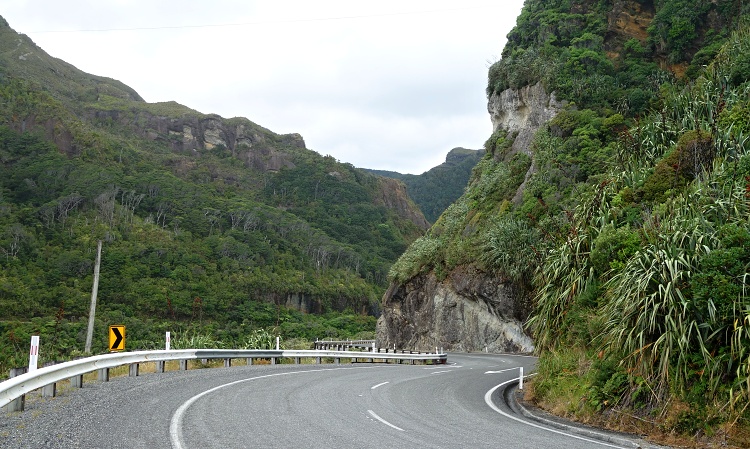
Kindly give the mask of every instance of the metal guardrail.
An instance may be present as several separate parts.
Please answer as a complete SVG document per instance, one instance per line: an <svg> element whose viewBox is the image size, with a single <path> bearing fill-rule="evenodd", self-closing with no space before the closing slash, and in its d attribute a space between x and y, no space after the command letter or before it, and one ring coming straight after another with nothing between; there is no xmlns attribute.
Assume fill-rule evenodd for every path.
<svg viewBox="0 0 750 449"><path fill-rule="evenodd" d="M333 358L337 364L342 358L354 361L358 359L378 360L412 361L431 361L441 364L447 363L447 354L437 354L385 353L357 351L297 350L245 350L223 349L188 349L184 350L164 350L115 353L94 356L44 367L9 379L0 383L0 407L5 407L30 392L40 388L44 389L53 386L46 396L55 396L54 384L70 378L72 386L82 387L83 374L99 370L99 380L109 380L109 369L124 365L131 365L130 375L138 376L138 364L150 362L162 363L173 360L186 361L180 365L180 369L187 369L187 360L215 359L225 359L225 366L231 366L231 359L248 358L248 363L252 363L252 359L270 359L274 364L278 358L294 358L297 364L301 358L315 358L317 363L321 363L323 358ZM23 409L22 403L10 411ZM165 368L161 363L161 372Z"/></svg>
<svg viewBox="0 0 750 449"><path fill-rule="evenodd" d="M345 348L371 348L375 347L376 340L315 340L314 345L315 349L322 349Z"/></svg>

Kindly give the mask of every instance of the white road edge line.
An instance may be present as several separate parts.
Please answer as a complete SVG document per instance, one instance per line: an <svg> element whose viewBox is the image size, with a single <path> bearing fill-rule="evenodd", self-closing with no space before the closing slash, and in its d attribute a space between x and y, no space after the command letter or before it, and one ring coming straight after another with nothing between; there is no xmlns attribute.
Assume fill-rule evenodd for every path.
<svg viewBox="0 0 750 449"><path fill-rule="evenodd" d="M442 373L451 372L451 370L446 370L444 371L440 371L432 372L429 374L435 375L433 374L438 374Z"/></svg>
<svg viewBox="0 0 750 449"><path fill-rule="evenodd" d="M194 396L183 403L174 413L171 418L169 431L170 437L170 441L172 449L185 449L184 441L182 433L182 425L185 414L189 407L199 399L204 396L225 387L253 380L286 375L338 370L366 369L379 368L383 368L379 366L377 367L326 368L300 371L294 371L270 374L243 379L223 384L205 391Z"/></svg>
<svg viewBox="0 0 750 449"><path fill-rule="evenodd" d="M368 413L374 418L382 423L387 425L395 429L403 432L404 430L390 423L379 416L373 411L368 409Z"/></svg>
<svg viewBox="0 0 750 449"><path fill-rule="evenodd" d="M516 379L511 379L496 386L489 390L485 395L485 401L489 407L498 413L510 419L533 427L569 437L613 448L624 449L624 447L603 442L567 433L539 425L519 418L509 414L501 410L493 403L491 398L493 393L498 389L510 383L517 381Z"/></svg>
<svg viewBox="0 0 750 449"><path fill-rule="evenodd" d="M379 387L389 383L388 381L384 382L383 382L372 387L371 386L371 390L373 390Z"/></svg>
<svg viewBox="0 0 750 449"><path fill-rule="evenodd" d="M514 368L510 368L496 371L486 371L485 374L496 374L514 370L519 370L520 367L512 367Z"/></svg>

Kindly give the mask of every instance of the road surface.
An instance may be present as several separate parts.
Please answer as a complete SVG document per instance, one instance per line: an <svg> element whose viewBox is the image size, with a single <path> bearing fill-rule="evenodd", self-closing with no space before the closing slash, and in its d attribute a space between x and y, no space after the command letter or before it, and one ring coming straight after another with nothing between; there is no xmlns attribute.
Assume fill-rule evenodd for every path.
<svg viewBox="0 0 750 449"><path fill-rule="evenodd" d="M100 448L109 447L186 449L203 448L479 448L598 449L618 446L540 428L521 419L507 417L497 386L518 376L520 365L529 373L537 359L527 356L479 354L449 354L449 365L344 364L340 365L261 365L179 371L113 379L109 382L84 384L84 389L68 391L54 399L28 400L26 412L0 415L0 448Z"/></svg>

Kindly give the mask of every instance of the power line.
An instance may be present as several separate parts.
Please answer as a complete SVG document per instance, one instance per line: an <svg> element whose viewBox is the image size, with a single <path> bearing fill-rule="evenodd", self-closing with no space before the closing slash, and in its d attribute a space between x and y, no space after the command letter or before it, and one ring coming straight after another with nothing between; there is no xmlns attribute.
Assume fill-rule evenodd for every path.
<svg viewBox="0 0 750 449"><path fill-rule="evenodd" d="M170 26L144 27L118 28L90 29L64 30L47 30L31 31L26 34L62 33L73 33L135 31L169 30L176 29L189 29L210 28L233 27L260 25L314 22L337 21L399 16L417 15L478 9L493 7L499 7L495 4L493 5L484 5L468 7L405 12L359 15L332 17L301 19L288 19L217 24L186 25Z"/></svg>

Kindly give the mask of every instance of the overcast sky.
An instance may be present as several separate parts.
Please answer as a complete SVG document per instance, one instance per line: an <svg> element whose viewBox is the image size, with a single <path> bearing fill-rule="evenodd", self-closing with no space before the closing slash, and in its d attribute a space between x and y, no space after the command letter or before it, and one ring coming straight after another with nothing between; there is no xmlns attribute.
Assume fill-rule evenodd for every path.
<svg viewBox="0 0 750 449"><path fill-rule="evenodd" d="M492 131L485 94L488 65L498 59L522 6L523 0L377 0L373 1L283 0L250 1L244 0L14 0L2 6L0 13L17 32L27 34L41 49L89 73L118 79L136 90L147 102L176 101L199 111L229 117L242 116L277 133L301 133L308 148L360 167L419 174L443 162L447 152L454 147L480 148Z"/></svg>

